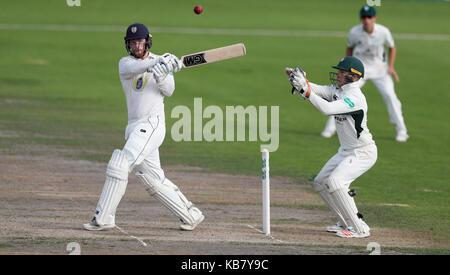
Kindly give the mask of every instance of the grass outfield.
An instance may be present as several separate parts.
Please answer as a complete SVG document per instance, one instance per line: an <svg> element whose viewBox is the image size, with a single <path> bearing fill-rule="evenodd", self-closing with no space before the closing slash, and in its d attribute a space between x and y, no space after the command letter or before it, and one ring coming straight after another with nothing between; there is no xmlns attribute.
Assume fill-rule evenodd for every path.
<svg viewBox="0 0 450 275"><path fill-rule="evenodd" d="M153 52L158 53L170 52L179 55L243 41L248 49L246 57L186 70L176 75L177 89L172 97L166 99L167 135L161 150L162 164L180 164L207 167L215 171L237 174L260 174L259 142L174 142L170 135L171 126L177 119L169 118L172 108L179 105L193 106L193 97L202 97L204 106L217 104L223 111L227 105L280 106L280 148L271 154L271 174L291 176L296 184L305 184L308 177L317 173L329 158L335 154L339 145L337 139L323 139L319 135L327 119L310 104L292 96L282 68L301 64L312 82L328 84L328 73L345 53L346 32L358 22L358 10L366 1L159 1L81 1L81 7L68 7L65 0L49 1L10 1L3 3L0 15L0 149L3 154L46 154L29 149L39 146L60 148L63 156L106 162L114 148L124 146L123 131L127 123L126 106L117 71L117 61L126 54L122 40L126 26L135 22L146 23L153 35ZM376 165L352 185L358 192L357 201L369 224L420 230L425 235L448 242L450 237L449 201L450 189L448 184L450 131L447 120L449 99L447 75L450 64L450 4L436 1L383 1L378 10L378 23L388 26L393 33L398 51L396 66L401 82L396 85L396 91L403 105L403 111L411 140L403 144L395 142L395 132L381 97L371 82L362 89L369 103L368 125L378 146L379 156ZM197 16L191 11L196 3L204 6L204 14ZM63 26L87 26L85 30L61 30ZM227 29L223 34L207 34L210 29ZM283 31L298 31L290 35L283 35ZM114 26L102 31L97 26ZM301 36L301 31L331 31L306 33ZM233 34L231 30L241 30L243 34Z"/></svg>

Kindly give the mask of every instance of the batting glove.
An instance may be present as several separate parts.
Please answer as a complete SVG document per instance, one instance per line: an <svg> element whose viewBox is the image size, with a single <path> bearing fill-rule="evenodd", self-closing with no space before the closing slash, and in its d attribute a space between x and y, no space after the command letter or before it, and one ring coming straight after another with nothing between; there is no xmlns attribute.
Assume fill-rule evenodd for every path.
<svg viewBox="0 0 450 275"><path fill-rule="evenodd" d="M172 57L172 72L177 72L181 70L182 66L182 62L179 58L174 55L172 55L173 59Z"/></svg>
<svg viewBox="0 0 450 275"><path fill-rule="evenodd" d="M165 53L163 56L164 62L167 66L170 72L176 72L180 71L182 67L182 63L180 59L179 59L174 55L169 53Z"/></svg>
<svg viewBox="0 0 450 275"><path fill-rule="evenodd" d="M166 78L169 73L169 70L166 64L162 63L158 63L152 68L151 72L152 71L155 78L158 83L162 81Z"/></svg>

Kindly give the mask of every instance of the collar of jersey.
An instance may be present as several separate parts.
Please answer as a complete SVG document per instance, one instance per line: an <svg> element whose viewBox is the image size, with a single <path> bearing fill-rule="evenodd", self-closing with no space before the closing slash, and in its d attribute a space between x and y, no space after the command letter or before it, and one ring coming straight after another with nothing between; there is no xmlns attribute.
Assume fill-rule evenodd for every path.
<svg viewBox="0 0 450 275"><path fill-rule="evenodd" d="M341 88L342 91L345 91L357 88L359 87L359 81L357 81L347 84L343 85Z"/></svg>
<svg viewBox="0 0 450 275"><path fill-rule="evenodd" d="M362 32L367 35L370 36L374 35L374 32L375 34L378 28L378 24L376 23L374 23L374 28L372 32L371 34L370 32L370 34L365 31L363 25L364 24L360 24Z"/></svg>

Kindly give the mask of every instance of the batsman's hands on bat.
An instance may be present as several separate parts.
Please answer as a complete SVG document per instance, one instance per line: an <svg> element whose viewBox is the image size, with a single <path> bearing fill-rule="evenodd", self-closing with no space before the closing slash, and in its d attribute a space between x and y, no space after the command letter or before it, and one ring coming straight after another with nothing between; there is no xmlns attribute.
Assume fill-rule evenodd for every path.
<svg viewBox="0 0 450 275"><path fill-rule="evenodd" d="M158 83L164 80L170 72L168 66L164 63L157 63L151 70L152 73L153 71L153 75L156 80Z"/></svg>
<svg viewBox="0 0 450 275"><path fill-rule="evenodd" d="M148 66L147 71L148 72L152 73L152 70L153 68L156 64L164 62L164 60L162 56L159 56L155 58L150 58L149 68Z"/></svg>
<svg viewBox="0 0 450 275"><path fill-rule="evenodd" d="M182 63L180 59L174 55L169 53L165 53L163 56L164 61L168 68L170 72L174 72L175 73L181 70L182 66Z"/></svg>
<svg viewBox="0 0 450 275"><path fill-rule="evenodd" d="M182 65L180 60L174 55L169 53L165 53L155 59L156 63L153 67L149 68L148 72L153 73L153 75L155 79L158 83L165 79L169 73L177 72L181 69Z"/></svg>
<svg viewBox="0 0 450 275"><path fill-rule="evenodd" d="M164 63L164 60L162 56L159 56L155 58L151 58L150 61L149 66L147 70L147 72L152 73L153 73L153 69L156 64L160 63Z"/></svg>
<svg viewBox="0 0 450 275"><path fill-rule="evenodd" d="M177 72L181 70L182 66L182 62L179 58L174 55L172 55L171 63L172 65L172 72Z"/></svg>
<svg viewBox="0 0 450 275"><path fill-rule="evenodd" d="M311 91L308 80L306 78L306 73L299 67L294 68L296 69L288 68L285 69L286 75L287 73L289 77L289 81L293 87L292 92L292 94L299 94L301 95L303 99L305 99L309 98Z"/></svg>

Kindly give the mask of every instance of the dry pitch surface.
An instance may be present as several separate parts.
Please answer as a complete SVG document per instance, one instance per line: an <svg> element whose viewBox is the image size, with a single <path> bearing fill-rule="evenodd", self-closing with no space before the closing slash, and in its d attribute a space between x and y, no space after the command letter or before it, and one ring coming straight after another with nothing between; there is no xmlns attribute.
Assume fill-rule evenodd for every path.
<svg viewBox="0 0 450 275"><path fill-rule="evenodd" d="M69 254L68 243L75 242L79 244L81 254L225 254L229 255L282 254L369 254L366 248L371 241L380 244L382 254L400 254L401 248L440 247L444 245L426 239L418 232L372 227L372 237L365 239L342 239L324 231L325 226L335 222L330 212L321 207L308 207L314 210L300 209L300 205L324 206L319 196L315 194L309 185L292 184L289 178L271 177L271 194L272 238L261 233L261 182L256 172L254 177L212 173L200 168L181 166L164 166L166 174L205 214L205 221L193 232L180 231L178 220L154 198L148 195L132 173L126 192L117 212L116 221L120 229L98 232L82 231L82 224L90 220L103 186L106 164L62 158L55 156L22 156L0 155L0 254Z"/></svg>

